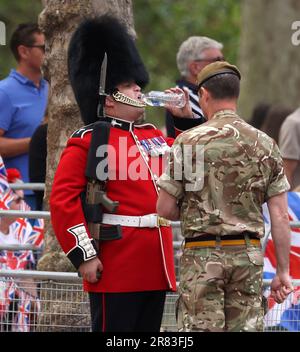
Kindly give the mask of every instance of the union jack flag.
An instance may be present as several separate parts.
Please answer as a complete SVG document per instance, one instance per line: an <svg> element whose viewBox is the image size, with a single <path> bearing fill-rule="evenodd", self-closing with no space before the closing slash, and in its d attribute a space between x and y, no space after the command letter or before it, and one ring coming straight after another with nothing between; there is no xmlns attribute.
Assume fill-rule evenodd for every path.
<svg viewBox="0 0 300 352"><path fill-rule="evenodd" d="M19 244L30 244L42 249L44 241L44 221L41 219L36 219L33 228L27 219L23 219L19 218L10 226L14 235L17 240ZM26 269L29 265L34 266L35 264L35 260L33 254L31 250L13 251L2 250L0 253L0 267L15 270L19 270Z"/></svg>
<svg viewBox="0 0 300 352"><path fill-rule="evenodd" d="M0 282L0 322L1 332L3 329L3 325L12 324L12 321L8 322L8 314L10 306L15 300L15 295L18 289L14 281L7 279L2 278Z"/></svg>
<svg viewBox="0 0 300 352"><path fill-rule="evenodd" d="M9 183L8 183L6 170L2 159L0 155L0 209L6 210L9 209L9 203L13 198L13 192L9 186Z"/></svg>
<svg viewBox="0 0 300 352"><path fill-rule="evenodd" d="M0 194L4 194L5 193L8 188L9 190L9 185L7 179L7 175L3 160L1 156L0 157Z"/></svg>
<svg viewBox="0 0 300 352"><path fill-rule="evenodd" d="M281 328L290 331L300 331L300 286L294 287L294 292L289 295L287 299L283 304L279 305L270 297L270 290L268 290L264 293L265 297L268 297L268 311L265 317L265 326L271 326ZM291 228L290 270L290 275L292 279L300 279L300 228ZM275 276L276 270L276 260L274 243L270 234L266 247L264 258L264 279L271 279ZM292 192L288 192L288 203L289 221L300 221L300 193ZM266 233L270 232L270 220L267 208L264 208L264 213Z"/></svg>
<svg viewBox="0 0 300 352"><path fill-rule="evenodd" d="M13 280L15 279L10 279L5 282L1 282L2 291L0 294L0 321L6 323L3 325L11 324L12 331L30 331L32 323L30 319L35 319L40 311L40 301L37 296L33 296L20 287L18 283ZM20 218L11 225L15 234L20 244L31 244L41 248L43 245L43 240L44 222L41 218L36 220L32 229L28 220ZM0 253L0 268L15 270L24 270L30 265L35 268L35 259L32 250L12 251L1 250ZM16 309L12 317L12 321L8 321L9 317L8 313L12 304Z"/></svg>
<svg viewBox="0 0 300 352"><path fill-rule="evenodd" d="M16 315L15 316L15 322L13 331L22 332L29 332L32 324L30 317L31 318L32 313L38 313L40 309L34 308L33 307L35 302L39 302L39 299L34 299L33 301L33 297L26 292L22 290L19 290L19 300L18 311Z"/></svg>
<svg viewBox="0 0 300 352"><path fill-rule="evenodd" d="M6 279L0 281L0 326L11 326L11 331L30 331L32 322L31 319L36 317L40 310L40 301L36 293L34 296L23 288L12 278ZM28 220L24 218L19 218L10 225L10 233L18 244L30 244L42 249L43 244L44 230L44 221L36 218L32 226ZM25 270L30 264L33 268L35 265L35 259L32 250L12 251L0 250L0 269ZM14 193L9 186L7 179L7 174L2 160L0 156L0 209L8 210L10 207L10 203L14 198ZM20 206L20 210L29 210L27 205L23 200ZM9 311L13 309L14 314L9 314ZM36 286L33 282L32 291Z"/></svg>
<svg viewBox="0 0 300 352"><path fill-rule="evenodd" d="M13 194L12 190L9 190L5 192L7 193L1 194L0 192L0 209L4 210L8 210L10 208L9 205L10 203L13 199Z"/></svg>
<svg viewBox="0 0 300 352"><path fill-rule="evenodd" d="M27 240L27 243L34 245L39 248L43 248L42 247L44 243L44 220L42 219L35 219L34 224L33 222L32 230Z"/></svg>
<svg viewBox="0 0 300 352"><path fill-rule="evenodd" d="M26 218L18 218L10 226L10 231L18 244L28 244L36 246L38 248L42 248L44 235L44 219L34 219L33 227ZM26 269L30 263L34 266L35 260L32 251L29 250L25 251L10 251L2 250L0 253L0 267L13 270L18 269ZM4 194L0 192L0 209L8 210L10 203L13 200L14 194L6 181L7 187ZM3 185L6 178L6 171L3 163L0 157L0 174L2 175ZM28 210L28 206L23 200L20 205L20 210ZM4 189L4 185L3 187L0 189Z"/></svg>

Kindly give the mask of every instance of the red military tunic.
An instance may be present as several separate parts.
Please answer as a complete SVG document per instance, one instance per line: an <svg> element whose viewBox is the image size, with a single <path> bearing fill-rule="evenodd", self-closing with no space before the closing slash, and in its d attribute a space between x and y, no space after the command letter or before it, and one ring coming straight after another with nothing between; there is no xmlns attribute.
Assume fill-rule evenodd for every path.
<svg viewBox="0 0 300 352"><path fill-rule="evenodd" d="M162 172L163 162L162 151L169 148L161 132L151 125L135 126L127 121L107 118L112 121L109 140L109 167L110 175L107 184L107 194L110 199L120 202L116 214L131 216L142 216L148 214L156 213L157 190L156 181ZM103 270L101 278L97 283L93 284L84 281L85 290L95 292L132 292L154 290L176 290L172 235L171 228L162 226L158 228L138 227L126 227L122 226L122 239L100 242L100 249L98 255L103 265ZM97 255L94 248L91 244L91 239L84 216L81 204L80 195L86 186L85 170L92 129L88 126L75 132L69 140L63 153L55 175L50 201L52 223L56 236L64 251L73 262L77 260L76 267L85 260L91 259ZM168 139L167 143L171 144L173 140Z"/></svg>

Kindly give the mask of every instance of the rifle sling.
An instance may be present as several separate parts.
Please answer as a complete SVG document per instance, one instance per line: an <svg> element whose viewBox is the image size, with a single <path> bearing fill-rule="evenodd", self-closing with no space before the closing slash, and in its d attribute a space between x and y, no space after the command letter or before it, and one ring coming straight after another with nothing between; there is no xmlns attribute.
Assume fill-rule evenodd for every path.
<svg viewBox="0 0 300 352"><path fill-rule="evenodd" d="M97 165L102 161L108 158L107 147L109 141L110 129L110 123L102 120L96 122L93 126L91 141L88 153L86 169L85 173L86 177L90 180L96 180L106 182L108 178L108 162L106 163L106 167L102 170L99 168L100 172L102 171L102 173L97 175ZM97 156L97 150L101 145L103 149L103 153L99 156Z"/></svg>

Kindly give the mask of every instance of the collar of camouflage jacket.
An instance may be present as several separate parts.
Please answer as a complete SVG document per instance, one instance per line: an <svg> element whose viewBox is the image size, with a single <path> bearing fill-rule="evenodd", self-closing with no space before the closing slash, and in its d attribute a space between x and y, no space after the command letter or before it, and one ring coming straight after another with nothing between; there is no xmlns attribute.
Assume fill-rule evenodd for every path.
<svg viewBox="0 0 300 352"><path fill-rule="evenodd" d="M227 117L232 117L230 118L234 117L239 118L239 117L235 111L228 109L223 110L217 111L216 114L215 112L211 119L215 119Z"/></svg>

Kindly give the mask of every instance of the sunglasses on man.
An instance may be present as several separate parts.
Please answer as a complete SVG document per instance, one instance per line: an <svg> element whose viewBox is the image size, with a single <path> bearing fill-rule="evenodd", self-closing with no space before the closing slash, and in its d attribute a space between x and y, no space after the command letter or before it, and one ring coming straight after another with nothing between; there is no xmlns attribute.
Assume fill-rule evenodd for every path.
<svg viewBox="0 0 300 352"><path fill-rule="evenodd" d="M44 52L45 52L45 44L40 44L42 45L25 45L26 47L39 48Z"/></svg>

